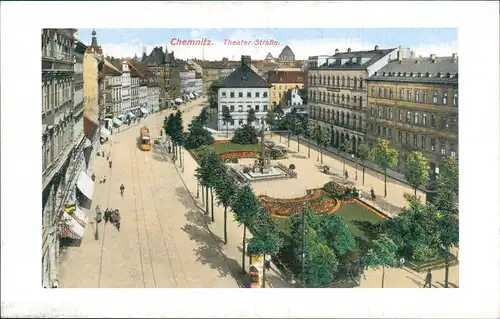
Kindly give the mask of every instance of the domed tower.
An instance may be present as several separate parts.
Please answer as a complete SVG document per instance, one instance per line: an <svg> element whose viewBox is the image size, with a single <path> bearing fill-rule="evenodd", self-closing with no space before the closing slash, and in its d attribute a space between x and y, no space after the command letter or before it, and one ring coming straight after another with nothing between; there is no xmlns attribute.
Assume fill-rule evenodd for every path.
<svg viewBox="0 0 500 319"><path fill-rule="evenodd" d="M98 44L96 36L97 33L96 33L95 29L94 29L91 34L92 36L91 45L87 47L87 51L88 53L92 53L95 55L102 55L102 49Z"/></svg>
<svg viewBox="0 0 500 319"><path fill-rule="evenodd" d="M279 61L282 62L294 62L295 60L295 56L293 52L289 46L287 44L283 49L279 56Z"/></svg>

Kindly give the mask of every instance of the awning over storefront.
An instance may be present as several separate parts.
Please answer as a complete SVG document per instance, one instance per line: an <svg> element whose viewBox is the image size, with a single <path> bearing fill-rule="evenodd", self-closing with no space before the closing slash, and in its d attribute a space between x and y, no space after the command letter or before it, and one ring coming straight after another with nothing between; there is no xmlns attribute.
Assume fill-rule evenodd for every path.
<svg viewBox="0 0 500 319"><path fill-rule="evenodd" d="M71 215L72 215L72 217L76 219L79 224L83 227L85 227L88 221L88 215L87 210L78 206L76 206L76 208Z"/></svg>
<svg viewBox="0 0 500 319"><path fill-rule="evenodd" d="M183 103L183 100L181 98L177 98L176 97L175 102L179 103Z"/></svg>
<svg viewBox="0 0 500 319"><path fill-rule="evenodd" d="M84 149L87 148L92 147L92 143L90 139L86 137L85 138L83 147Z"/></svg>
<svg viewBox="0 0 500 319"><path fill-rule="evenodd" d="M135 118L135 116L132 112L128 112L127 115L130 117Z"/></svg>
<svg viewBox="0 0 500 319"><path fill-rule="evenodd" d="M113 123L119 126L123 125L123 122L116 117L113 118Z"/></svg>
<svg viewBox="0 0 500 319"><path fill-rule="evenodd" d="M62 217L61 230L61 237L66 238L78 239L77 240L83 239L84 233L84 227L81 225L79 223L76 219L69 215L68 213L64 212Z"/></svg>
<svg viewBox="0 0 500 319"><path fill-rule="evenodd" d="M101 133L102 138L103 137L107 137L111 136L111 132L105 128L103 127L102 126L100 131Z"/></svg>
<svg viewBox="0 0 500 319"><path fill-rule="evenodd" d="M144 108L140 108L140 111L144 114L148 114L149 113L148 110L147 110Z"/></svg>
<svg viewBox="0 0 500 319"><path fill-rule="evenodd" d="M78 178L77 185L78 189L89 199L92 199L92 196L94 188L94 183L90 177L84 172L82 171L79 176Z"/></svg>

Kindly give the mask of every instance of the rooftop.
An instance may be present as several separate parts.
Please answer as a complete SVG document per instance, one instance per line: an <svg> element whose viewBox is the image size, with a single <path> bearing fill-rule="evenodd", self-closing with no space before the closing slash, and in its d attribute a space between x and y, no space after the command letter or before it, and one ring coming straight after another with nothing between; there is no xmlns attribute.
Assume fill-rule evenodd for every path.
<svg viewBox="0 0 500 319"><path fill-rule="evenodd" d="M249 56L242 56L242 60L240 66L223 80L219 87L234 88L269 88L270 86L267 82L250 68L251 61Z"/></svg>
<svg viewBox="0 0 500 319"><path fill-rule="evenodd" d="M376 81L416 82L435 83L458 83L458 56L454 55L450 57L436 57L434 54L429 57L410 58L398 60L393 60L375 73L368 79Z"/></svg>
<svg viewBox="0 0 500 319"><path fill-rule="evenodd" d="M271 83L303 83L307 75L304 72L300 71L278 71L274 72L270 71L268 74L268 82Z"/></svg>
<svg viewBox="0 0 500 319"><path fill-rule="evenodd" d="M379 49L377 45L374 50L364 51L351 51L349 48L347 52L338 52L338 48L333 56L329 57L327 63L326 63L318 68L320 69L326 68L331 69L335 69L358 68L365 69L381 59L385 56L394 51L398 48L384 49Z"/></svg>

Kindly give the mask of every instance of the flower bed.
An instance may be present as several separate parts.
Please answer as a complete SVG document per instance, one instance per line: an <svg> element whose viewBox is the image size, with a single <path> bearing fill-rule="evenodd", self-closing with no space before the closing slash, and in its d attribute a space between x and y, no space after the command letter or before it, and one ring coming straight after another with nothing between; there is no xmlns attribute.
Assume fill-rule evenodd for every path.
<svg viewBox="0 0 500 319"><path fill-rule="evenodd" d="M303 197L294 199L283 199L273 198L266 196L259 196L259 200L262 206L273 216L279 218L287 218L292 215L300 213L303 209L303 204L307 203L310 209L319 214L330 214L336 211L340 206L340 202L328 196L321 196L325 193L320 189L315 189L313 190L309 190L307 195Z"/></svg>
<svg viewBox="0 0 500 319"><path fill-rule="evenodd" d="M218 154L219 158L226 160L236 158L253 158L258 156L258 153L253 151L241 151L237 152L229 152Z"/></svg>
<svg viewBox="0 0 500 319"><path fill-rule="evenodd" d="M212 143L215 144L227 144L231 141L229 140L216 140Z"/></svg>

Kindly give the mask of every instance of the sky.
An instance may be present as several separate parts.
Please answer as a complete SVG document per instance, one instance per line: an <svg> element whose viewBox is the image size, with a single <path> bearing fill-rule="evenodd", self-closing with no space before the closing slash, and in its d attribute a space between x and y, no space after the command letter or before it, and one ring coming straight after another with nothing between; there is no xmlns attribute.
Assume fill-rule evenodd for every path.
<svg viewBox="0 0 500 319"><path fill-rule="evenodd" d="M251 55L253 60L263 60L269 51L276 58L285 45L289 46L295 54L296 60L302 60L314 55L332 55L337 47L341 52L350 47L353 51L372 50L376 44L382 49L399 47L410 48L418 55L426 56L433 54L440 56L449 56L453 53L457 53L458 33L457 28L418 28L404 29L400 28L378 29L374 28L356 29L295 29L287 28L273 29L269 28L263 29L144 29L96 29L98 44L102 46L105 55L116 57L132 57L136 54L140 57L145 48L148 55L155 46L167 47L169 52L174 51L175 57L183 59L194 58L212 60L220 60L225 57L231 60L238 60L241 55ZM78 37L84 44L90 44L92 29L78 29ZM196 40L206 38L205 45L186 45L175 43L180 40ZM249 44L228 44L225 40L237 41L246 40ZM256 40L269 41L260 43Z"/></svg>

